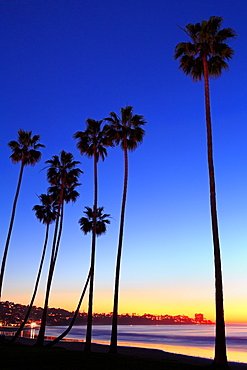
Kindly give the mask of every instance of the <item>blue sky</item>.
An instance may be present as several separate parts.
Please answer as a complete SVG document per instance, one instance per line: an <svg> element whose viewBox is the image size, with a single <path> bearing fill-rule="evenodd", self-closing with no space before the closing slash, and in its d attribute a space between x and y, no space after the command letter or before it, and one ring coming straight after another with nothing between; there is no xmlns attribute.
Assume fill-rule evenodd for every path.
<svg viewBox="0 0 247 370"><path fill-rule="evenodd" d="M167 1L163 0L87 1L2 1L0 5L1 63L0 75L1 159L0 168L2 176L0 236L0 244L4 246L19 169L19 165L13 165L9 159L10 151L6 143L17 138L17 131L21 128L41 135L41 143L46 145L40 162L34 167L25 170L8 257L2 299L28 304L39 262L45 229L35 218L32 208L38 201L37 195L47 191L45 161L63 150L72 152L84 172L81 177L80 198L75 204L66 206L64 229L50 300L50 306L74 309L86 278L90 255L90 236L84 236L79 229L78 220L82 215L85 205L93 205L93 164L91 159L80 156L72 136L76 131L85 129L85 121L88 117L99 120L127 105L134 106L134 113L144 115L147 122L144 142L130 157L129 183L121 276L120 312L193 315L202 311L209 319L214 319L214 275L209 205L203 84L193 82L178 69L178 62L173 59L175 44L188 39L180 28L189 23L195 23L214 15L224 17L223 27L232 27L239 36L229 44L236 50L229 68L219 79L211 80L211 98L218 211L223 267L225 298L225 311L227 320L247 320L245 307L247 303L246 242L247 238L246 153L246 75L245 18L247 6L244 0L235 2L209 1L199 4L184 0ZM95 311L112 312L112 296L123 178L123 156L120 148L109 149L107 159L99 164L99 202L113 218L107 234L98 238L95 289ZM48 264L47 260L36 305L42 305ZM86 300L82 308L87 309Z"/></svg>

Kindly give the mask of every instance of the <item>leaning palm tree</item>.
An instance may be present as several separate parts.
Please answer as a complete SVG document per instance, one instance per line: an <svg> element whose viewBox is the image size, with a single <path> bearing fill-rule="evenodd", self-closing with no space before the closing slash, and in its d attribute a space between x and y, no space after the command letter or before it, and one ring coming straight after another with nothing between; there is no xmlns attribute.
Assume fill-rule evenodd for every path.
<svg viewBox="0 0 247 370"><path fill-rule="evenodd" d="M117 333L118 311L119 292L120 270L121 259L123 240L124 223L127 194L128 178L128 151L134 151L143 140L145 132L142 126L146 123L142 115L133 115L133 107L128 106L125 108L121 108L121 114L120 118L115 112L111 112L109 117L105 119L110 123L109 134L117 145L120 144L124 154L124 182L122 200L121 214L119 230L119 235L117 255L115 278L114 298L113 311L112 327L110 348L109 352L113 353L117 353Z"/></svg>
<svg viewBox="0 0 247 370"><path fill-rule="evenodd" d="M89 269L89 273L80 297L77 307L75 311L72 319L68 327L65 331L52 341L47 344L46 347L52 347L61 340L69 333L72 328L74 324L80 309L88 284L90 280L91 274L91 269ZM96 232L97 236L101 235L106 233L106 224L110 224L110 220L107 218L111 215L103 213L105 207L99 207L97 210L96 228ZM93 210L89 207L85 207L86 211L83 212L87 215L79 219L79 223L81 228L85 235L89 232L92 232L94 228L93 223Z"/></svg>
<svg viewBox="0 0 247 370"><path fill-rule="evenodd" d="M14 342L19 336L24 327L27 322L35 300L39 284L41 274L44 262L46 251L48 241L49 231L50 225L56 220L57 214L57 209L58 207L56 202L51 195L47 194L40 194L39 198L42 204L40 205L34 205L33 209L38 220L47 226L46 228L44 244L38 272L35 284L33 293L24 319L15 334L12 338L10 342Z"/></svg>
<svg viewBox="0 0 247 370"><path fill-rule="evenodd" d="M23 131L21 128L18 132L18 141L10 141L8 144L9 148L13 151L10 157L13 163L21 163L19 176L15 195L13 203L12 210L9 227L2 260L0 276L0 301L2 294L2 288L6 262L9 245L13 226L15 215L17 202L20 190L23 175L24 167L28 165L34 166L41 158L41 153L38 149L45 146L39 143L40 135L32 135L32 131Z"/></svg>
<svg viewBox="0 0 247 370"><path fill-rule="evenodd" d="M182 30L189 36L190 41L177 44L174 57L179 60L179 67L186 75L190 75L194 81L199 81L203 79L204 83L206 118L207 142L208 164L210 195L211 217L213 239L214 251L215 273L215 279L216 319L216 328L215 351L214 364L218 364L227 367L227 360L225 338L225 329L223 299L223 289L221 265L220 247L217 216L215 180L214 170L212 140L212 132L210 106L209 81L209 77L217 77L221 75L223 70L228 68L227 62L231 59L234 53L233 49L224 42L237 36L233 29L229 28L220 29L223 20L221 17L211 16L209 20L194 24L189 24Z"/></svg>
<svg viewBox="0 0 247 370"><path fill-rule="evenodd" d="M70 331L74 325L76 319L78 315L81 305L87 289L88 284L90 280L91 274L91 269L90 269L83 289L81 295L76 309L69 325L67 329L66 327L66 330L53 340L48 343L45 347L49 347L48 348L52 347L66 336Z"/></svg>
<svg viewBox="0 0 247 370"><path fill-rule="evenodd" d="M62 231L64 206L64 202L68 203L71 201L75 202L79 194L75 188L79 185L78 180L79 177L82 172L81 169L74 167L81 162L74 160L73 154L62 151L59 156L53 156L51 160L45 162L50 165L47 172L47 178L52 186L49 189L49 193L57 200L58 208L58 216L56 219L50 261L49 269L46 287L45 299L41 322L40 328L36 344L38 346L42 346L44 341L45 330L49 299L52 281L59 248Z"/></svg>
<svg viewBox="0 0 247 370"><path fill-rule="evenodd" d="M106 146L113 146L112 142L109 138L108 133L106 126L101 127L103 121L97 121L93 119L87 119L86 124L86 130L82 132L83 131L78 131L73 135L74 139L78 139L77 146L81 154L89 157L93 157L94 161L94 193L93 216L92 244L91 253L91 272L89 292L88 309L87 330L86 337L86 341L85 345L84 350L90 352L91 350L92 323L93 303L94 281L95 252L96 250L96 234L97 236L96 227L97 212L98 194L98 172L97 165L100 158L104 161L107 154Z"/></svg>

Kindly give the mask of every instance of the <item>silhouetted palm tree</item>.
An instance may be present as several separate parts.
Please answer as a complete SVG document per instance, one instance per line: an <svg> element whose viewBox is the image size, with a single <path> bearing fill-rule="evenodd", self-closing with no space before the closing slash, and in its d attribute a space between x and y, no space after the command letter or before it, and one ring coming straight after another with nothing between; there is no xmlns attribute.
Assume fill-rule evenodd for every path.
<svg viewBox="0 0 247 370"><path fill-rule="evenodd" d="M106 233L106 224L110 224L110 220L108 219L110 216L109 214L105 214L103 213L104 209L104 207L99 207L98 209L97 207L96 218L96 235L98 236ZM94 214L92 208L86 206L86 211L84 211L86 217L81 217L79 221L80 227L81 225L80 229L86 234L94 229L93 222L94 218Z"/></svg>
<svg viewBox="0 0 247 370"><path fill-rule="evenodd" d="M39 198L42 204L40 205L34 205L33 209L38 220L46 225L46 230L44 244L38 272L34 288L33 294L31 298L29 306L24 319L14 336L11 338L10 342L14 342L18 337L23 329L28 320L37 292L41 274L45 257L48 239L49 233L49 228L52 222L56 221L57 214L57 210L58 206L51 195L41 194Z"/></svg>
<svg viewBox="0 0 247 370"><path fill-rule="evenodd" d="M91 268L88 274L88 276L79 300L76 311L75 311L72 319L67 329L60 335L52 341L45 346L52 347L67 335L70 331L74 324L80 309L89 281L91 274ZM99 207L97 210L96 228L96 232L97 236L101 235L106 233L106 224L110 224L110 220L107 218L111 215L103 213L105 207ZM93 231L94 228L93 223L93 210L89 207L85 207L87 209L83 212L87 215L84 217L80 218L79 222L82 231L86 234Z"/></svg>
<svg viewBox="0 0 247 370"><path fill-rule="evenodd" d="M78 180L79 177L82 172L79 168L74 167L81 162L74 160L73 154L62 151L59 156L53 156L52 159L45 162L50 165L47 172L47 180L53 185L49 188L49 192L57 200L58 206L58 216L56 220L51 254L49 270L47 282L44 307L41 322L40 328L36 344L38 347L43 345L45 330L49 298L54 271L59 248L60 240L62 231L63 219L64 202L68 203L70 201L75 202L79 194L75 189L79 185Z"/></svg>
<svg viewBox="0 0 247 370"><path fill-rule="evenodd" d="M78 315L83 299L86 292L87 287L90 280L91 274L91 269L90 269L88 274L87 279L80 297L77 307L76 311L75 311L72 319L67 329L61 334L52 341L51 341L45 346L47 347L51 347L53 346L61 340L69 333L73 326Z"/></svg>
<svg viewBox="0 0 247 370"><path fill-rule="evenodd" d="M0 276L0 301L2 294L2 289L4 273L8 250L14 221L17 202L18 198L23 175L24 167L28 165L34 166L41 158L41 153L38 149L45 146L39 143L40 135L32 135L32 131L23 131L21 128L18 132L18 137L17 141L10 141L8 144L9 148L13 151L10 157L13 163L21 162L20 171L15 195L13 203L11 217L7 237L2 260Z"/></svg>
<svg viewBox="0 0 247 370"><path fill-rule="evenodd" d="M122 200L121 214L119 232L119 237L117 255L115 279L113 314L110 350L111 353L117 353L117 332L118 310L119 284L120 276L120 269L123 239L124 224L128 181L128 151L134 151L143 140L145 132L142 126L146 123L142 115L133 115L133 107L128 106L125 108L121 108L121 114L120 118L115 112L111 112L109 117L105 119L110 123L109 134L117 145L120 144L124 154L124 182Z"/></svg>
<svg viewBox="0 0 247 370"><path fill-rule="evenodd" d="M91 351L92 320L93 306L94 277L95 256L96 242L96 220L97 214L98 192L98 182L97 165L100 158L104 161L107 154L106 146L113 146L112 142L109 139L107 130L105 126L101 129L102 121L97 121L93 119L87 119L86 124L86 131L79 131L74 134L74 139L78 139L77 146L81 154L89 157L93 157L94 161L94 193L93 216L93 226L92 239L91 262L91 272L89 292L88 309L87 330L85 347L84 348L85 351Z"/></svg>
<svg viewBox="0 0 247 370"><path fill-rule="evenodd" d="M179 59L179 67L186 75L190 75L194 81L204 80L206 119L208 160L208 164L210 191L211 216L214 250L216 299L216 328L215 351L214 363L227 367L227 360L225 338L225 330L223 300L223 290L221 264L220 248L218 227L216 201L215 180L213 158L211 117L210 108L209 81L210 76L216 77L220 76L223 70L228 68L227 61L231 59L234 53L233 49L224 42L229 38L233 38L237 35L234 30L230 28L219 29L223 20L221 17L211 16L209 20L194 24L189 24L182 30L190 37L190 41L177 44L175 51L175 59Z"/></svg>

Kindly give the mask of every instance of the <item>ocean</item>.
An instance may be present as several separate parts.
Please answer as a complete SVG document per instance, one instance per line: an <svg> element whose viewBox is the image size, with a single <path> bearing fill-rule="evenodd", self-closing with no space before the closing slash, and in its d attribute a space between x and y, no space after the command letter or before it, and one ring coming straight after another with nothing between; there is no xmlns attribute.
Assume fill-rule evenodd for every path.
<svg viewBox="0 0 247 370"><path fill-rule="evenodd" d="M214 341L215 325L162 325L122 325L118 327L118 345L158 349L170 352L213 359L214 354ZM242 362L247 363L247 325L226 325L227 351L229 361ZM101 326L97 325L93 327L92 336L92 341L96 343L105 344L109 344L111 329L109 325ZM66 338L66 340L84 341L86 334L86 326L74 326ZM62 326L51 326L46 328L46 337L55 337L62 333L67 328ZM34 328L26 332L22 335L34 337L38 334L38 328Z"/></svg>

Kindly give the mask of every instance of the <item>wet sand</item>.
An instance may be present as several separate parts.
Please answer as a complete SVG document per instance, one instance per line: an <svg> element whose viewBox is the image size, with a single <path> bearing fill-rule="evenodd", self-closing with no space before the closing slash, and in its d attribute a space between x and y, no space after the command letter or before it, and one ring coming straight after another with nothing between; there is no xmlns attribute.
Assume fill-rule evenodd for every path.
<svg viewBox="0 0 247 370"><path fill-rule="evenodd" d="M212 362L212 360L203 358L171 353L160 350L136 347L118 346L118 354L125 355L135 356L147 358L159 359L163 359L183 362L185 363L203 365L210 365ZM69 350L73 350L82 351L84 348L84 342L74 341L61 341L54 346L56 347L61 347ZM109 345L105 345L92 343L91 350L92 352L96 352L107 353L109 349ZM228 362L232 370L247 370L247 363ZM22 337L18 338L18 342L28 345L33 345L36 341L33 339Z"/></svg>

